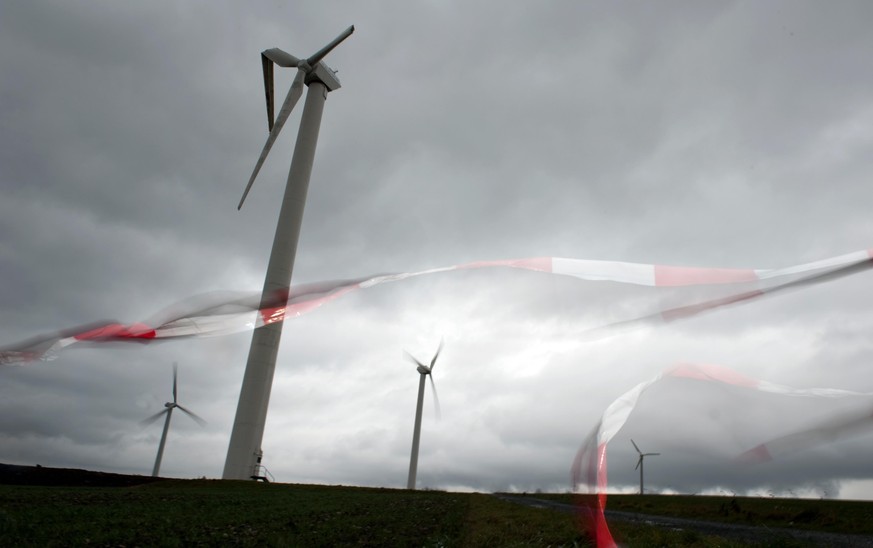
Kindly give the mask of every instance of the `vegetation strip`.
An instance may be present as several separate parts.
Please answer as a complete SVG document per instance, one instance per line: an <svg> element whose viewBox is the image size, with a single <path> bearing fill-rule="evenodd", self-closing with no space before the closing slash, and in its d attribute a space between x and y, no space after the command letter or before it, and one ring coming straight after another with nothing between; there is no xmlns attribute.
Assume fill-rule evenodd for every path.
<svg viewBox="0 0 873 548"><path fill-rule="evenodd" d="M0 465L0 546L138 545L145 546L215 545L254 546L590 546L577 522L572 495L536 494L538 507L526 507L485 494L311 485L265 484L246 481L199 480L175 480L82 471ZM861 502L682 496L610 496L610 507L619 511L700 520L714 520L770 527L799 527L835 533L871 534L873 503ZM749 546L751 541L729 540L679 526L613 521L615 536L625 546ZM785 539L780 546L803 546L822 542ZM853 545L863 545L866 538L853 537ZM655 522L649 515L642 519Z"/></svg>
<svg viewBox="0 0 873 548"><path fill-rule="evenodd" d="M606 516L612 525L618 522L648 525L680 531L689 530L705 535L722 537L744 542L756 543L765 542L781 543L794 541L802 544L811 543L822 546L841 547L873 546L873 536L837 533L782 527L769 527L762 525L750 525L733 522L712 521L633 512L606 510ZM558 511L575 514L579 511L578 505L533 497L498 494L501 499L520 503L534 507L547 508ZM730 499L726 504L736 503L735 499Z"/></svg>

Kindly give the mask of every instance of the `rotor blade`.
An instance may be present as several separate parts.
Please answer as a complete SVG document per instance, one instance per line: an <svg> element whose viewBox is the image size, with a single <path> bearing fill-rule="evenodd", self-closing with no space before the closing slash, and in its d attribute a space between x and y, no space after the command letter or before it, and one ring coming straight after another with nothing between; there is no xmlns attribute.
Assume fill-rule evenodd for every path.
<svg viewBox="0 0 873 548"><path fill-rule="evenodd" d="M404 356L409 360L418 365L422 367L427 367L419 361L407 351L405 349L404 352Z"/></svg>
<svg viewBox="0 0 873 548"><path fill-rule="evenodd" d="M201 427L205 427L207 423L206 421L194 413L184 407L180 405L177 405L178 409L185 413L198 423Z"/></svg>
<svg viewBox="0 0 873 548"><path fill-rule="evenodd" d="M642 454L642 453L634 441L631 438L631 441L634 447L638 453Z"/></svg>
<svg viewBox="0 0 873 548"><path fill-rule="evenodd" d="M431 387L433 392L434 398L435 412L438 420L441 420L441 411L438 397L432 375L428 375L431 383Z"/></svg>
<svg viewBox="0 0 873 548"><path fill-rule="evenodd" d="M431 371L432 371L438 357L443 347L444 339L441 338L441 340L437 350L433 358L432 359L430 367Z"/></svg>
<svg viewBox="0 0 873 548"><path fill-rule="evenodd" d="M271 130L258 161L243 194L238 207L238 211L242 206L244 201L272 146L294 107L302 94L304 73L299 71L294 80L277 118Z"/></svg>
<svg viewBox="0 0 873 548"><path fill-rule="evenodd" d="M292 55L278 48L271 48L262 52L262 57L265 58L282 67L297 67L299 63L299 59Z"/></svg>
<svg viewBox="0 0 873 548"><path fill-rule="evenodd" d="M268 131L272 131L274 120L274 71L273 62L266 56L262 52L261 56L264 80L264 88L265 92L268 121Z"/></svg>
<svg viewBox="0 0 873 548"><path fill-rule="evenodd" d="M638 469L639 467L642 463L643 459L642 455L641 455L637 462L636 466L635 466L634 470Z"/></svg>
<svg viewBox="0 0 873 548"><path fill-rule="evenodd" d="M169 408L165 408L165 409L139 422L140 426L145 427L155 422L159 418L166 413L169 412Z"/></svg>
<svg viewBox="0 0 873 548"><path fill-rule="evenodd" d="M174 362L173 367L173 403L175 404L177 401L177 364L178 363Z"/></svg>
<svg viewBox="0 0 873 548"><path fill-rule="evenodd" d="M306 60L307 64L314 68L315 64L322 60L328 53L354 32L354 26L352 25L327 45L311 56Z"/></svg>
<svg viewBox="0 0 873 548"><path fill-rule="evenodd" d="M660 455L660 453L647 453L642 456L656 456Z"/></svg>

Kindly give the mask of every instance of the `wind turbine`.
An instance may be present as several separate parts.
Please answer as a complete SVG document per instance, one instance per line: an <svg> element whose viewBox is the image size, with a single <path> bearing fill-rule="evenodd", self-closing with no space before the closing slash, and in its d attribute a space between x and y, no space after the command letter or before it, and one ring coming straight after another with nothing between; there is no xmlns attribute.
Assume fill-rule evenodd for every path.
<svg viewBox="0 0 873 548"><path fill-rule="evenodd" d="M414 490L416 485L417 466L419 449L421 423L425 382L427 376L430 380L434 398L435 408L438 418L440 414L439 402L432 374L435 364L443 346L442 339L438 348L431 361L429 367L423 364L404 350L405 356L417 365L417 370L420 374L420 378L417 401L412 445L408 478L407 489Z"/></svg>
<svg viewBox="0 0 873 548"><path fill-rule="evenodd" d="M640 495L644 494L644 458L647 456L657 456L661 453L642 453L635 442L631 438L631 441L639 456L635 470L639 467L640 473Z"/></svg>
<svg viewBox="0 0 873 548"><path fill-rule="evenodd" d="M173 410L177 408L181 411L189 416L201 426L205 426L206 422L201 418L189 410L177 403L177 364L173 363L173 402L165 402L165 409L146 419L141 421L141 425L148 426L165 414L166 416L161 439L152 473L154 477L158 476L171 418Z"/></svg>
<svg viewBox="0 0 873 548"><path fill-rule="evenodd" d="M260 308L275 307L275 300L288 294L324 104L328 93L341 87L335 72L321 60L355 30L352 25L332 41L308 58L300 59L277 48L266 50L261 54L264 79L269 135L239 203L238 210L242 205L275 140L302 94L304 83L309 88L305 102L263 288ZM223 473L223 479L258 479L262 453L261 446L284 317L284 308L279 316L263 318L264 325L254 330ZM274 123L273 64L297 68L297 73Z"/></svg>

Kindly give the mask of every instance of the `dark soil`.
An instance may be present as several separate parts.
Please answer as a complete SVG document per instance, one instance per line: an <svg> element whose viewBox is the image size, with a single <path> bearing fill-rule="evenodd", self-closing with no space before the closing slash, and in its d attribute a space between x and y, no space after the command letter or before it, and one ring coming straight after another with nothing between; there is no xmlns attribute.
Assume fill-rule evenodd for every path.
<svg viewBox="0 0 873 548"><path fill-rule="evenodd" d="M13 485L48 486L59 486L126 487L161 481L165 478L146 476L117 474L76 469L66 469L50 468L39 466L25 466L4 464L0 463L0 484Z"/></svg>

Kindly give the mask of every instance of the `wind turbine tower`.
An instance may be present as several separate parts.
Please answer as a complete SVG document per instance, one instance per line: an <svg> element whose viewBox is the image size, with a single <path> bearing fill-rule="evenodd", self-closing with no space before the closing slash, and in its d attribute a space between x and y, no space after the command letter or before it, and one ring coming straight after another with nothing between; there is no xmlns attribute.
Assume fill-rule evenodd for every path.
<svg viewBox="0 0 873 548"><path fill-rule="evenodd" d="M163 415L166 414L162 435L152 473L152 477L157 477L159 473L171 418L173 410L177 408L181 411L189 416L201 426L205 426L205 421L194 413L177 403L177 364L173 364L173 401L165 403L165 409L141 422L144 427L154 422Z"/></svg>
<svg viewBox="0 0 873 548"><path fill-rule="evenodd" d="M420 378L417 401L412 445L408 478L407 485L407 489L414 490L416 486L417 467L418 459L422 413L425 382L426 376L430 379L432 391L434 395L435 408L438 418L440 413L438 396L432 376L432 372L443 345L442 340L429 366L424 365L406 351L405 356L417 365L417 370L420 374Z"/></svg>
<svg viewBox="0 0 873 548"><path fill-rule="evenodd" d="M661 453L642 453L635 442L631 438L631 441L635 449L639 453L639 458L635 467L635 469L639 468L640 474L640 495L644 494L644 458L647 456L657 456Z"/></svg>
<svg viewBox="0 0 873 548"><path fill-rule="evenodd" d="M284 309L280 309L274 317L264 314L264 308L275 307L276 298L287 299L324 104L328 93L341 87L336 73L321 60L354 31L353 25L309 58L299 59L277 48L267 50L261 53L267 108L269 136L237 208L240 209L275 140L302 94L303 86L308 86L308 90L277 225L261 298L262 325L254 330L223 473L223 479L258 479L262 453L261 446L284 317ZM287 96L274 123L273 64L283 67L296 67L297 72Z"/></svg>

